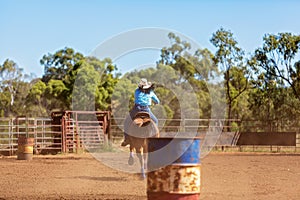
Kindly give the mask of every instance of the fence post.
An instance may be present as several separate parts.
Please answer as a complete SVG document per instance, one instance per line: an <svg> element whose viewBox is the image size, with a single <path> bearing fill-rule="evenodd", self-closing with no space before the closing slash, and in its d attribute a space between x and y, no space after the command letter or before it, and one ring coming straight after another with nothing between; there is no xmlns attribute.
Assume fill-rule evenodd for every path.
<svg viewBox="0 0 300 200"><path fill-rule="evenodd" d="M61 119L61 129L62 133L61 131L62 135L61 134L62 139L61 148L63 153L67 153L66 144L66 133L65 128L66 130L65 123L65 119L66 121L64 114Z"/></svg>
<svg viewBox="0 0 300 200"><path fill-rule="evenodd" d="M9 121L9 149L10 147L9 154L10 156L13 155L14 148L13 143L13 121L12 117Z"/></svg>
<svg viewBox="0 0 300 200"><path fill-rule="evenodd" d="M299 148L300 146L300 132L296 132L296 148Z"/></svg>

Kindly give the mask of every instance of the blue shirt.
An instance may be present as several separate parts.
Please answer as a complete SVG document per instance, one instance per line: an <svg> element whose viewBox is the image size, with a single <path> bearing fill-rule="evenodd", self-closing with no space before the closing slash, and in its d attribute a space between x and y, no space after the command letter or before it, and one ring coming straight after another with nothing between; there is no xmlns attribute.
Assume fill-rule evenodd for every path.
<svg viewBox="0 0 300 200"><path fill-rule="evenodd" d="M149 94L142 92L138 87L135 91L134 98L135 96L135 104L137 104L143 106L150 106L151 104L151 100L152 100L156 103L158 104L160 102L158 98L155 93L151 90Z"/></svg>

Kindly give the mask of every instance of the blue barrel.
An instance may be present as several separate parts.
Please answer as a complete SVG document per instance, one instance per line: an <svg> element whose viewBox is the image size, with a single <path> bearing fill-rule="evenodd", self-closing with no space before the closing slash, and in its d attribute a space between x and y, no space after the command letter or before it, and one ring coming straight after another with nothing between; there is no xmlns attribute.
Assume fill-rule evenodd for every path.
<svg viewBox="0 0 300 200"><path fill-rule="evenodd" d="M200 146L200 138L174 138L170 137L168 138L148 138L148 162L147 191L147 196L149 200L163 200L167 199L182 200L198 200L200 196L201 176Z"/></svg>

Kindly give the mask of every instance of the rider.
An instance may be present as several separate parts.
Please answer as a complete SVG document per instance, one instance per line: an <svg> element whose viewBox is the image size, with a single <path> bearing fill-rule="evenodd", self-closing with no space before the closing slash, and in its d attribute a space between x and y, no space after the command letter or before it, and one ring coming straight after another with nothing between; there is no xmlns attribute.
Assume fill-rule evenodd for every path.
<svg viewBox="0 0 300 200"><path fill-rule="evenodd" d="M129 123L133 120L136 114L141 111L149 113L150 117L155 123L158 127L158 120L155 116L151 111L149 106L151 105L152 100L153 100L155 104L159 104L160 101L154 92L154 85L150 82L147 81L147 79L143 78L139 82L138 87L135 91L134 96L134 107L131 109L130 114L130 118L128 117L126 118L124 126L125 131L124 132L124 140L121 144L121 146L125 146L129 144L126 131L128 124Z"/></svg>

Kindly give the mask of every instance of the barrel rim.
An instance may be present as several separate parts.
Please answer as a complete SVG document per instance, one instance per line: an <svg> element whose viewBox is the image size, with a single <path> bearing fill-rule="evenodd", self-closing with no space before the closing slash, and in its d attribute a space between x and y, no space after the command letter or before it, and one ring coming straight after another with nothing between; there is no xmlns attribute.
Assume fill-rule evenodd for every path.
<svg viewBox="0 0 300 200"><path fill-rule="evenodd" d="M157 137L152 137L146 138L151 140L164 139L187 139L194 140L192 139L201 140L203 139L203 137L199 137L195 136L196 137L184 136L173 136L175 137L169 136L161 136Z"/></svg>
<svg viewBox="0 0 300 200"><path fill-rule="evenodd" d="M187 166L196 167L198 166L201 167L201 163L173 163L169 165L166 166L182 166L189 167Z"/></svg>

